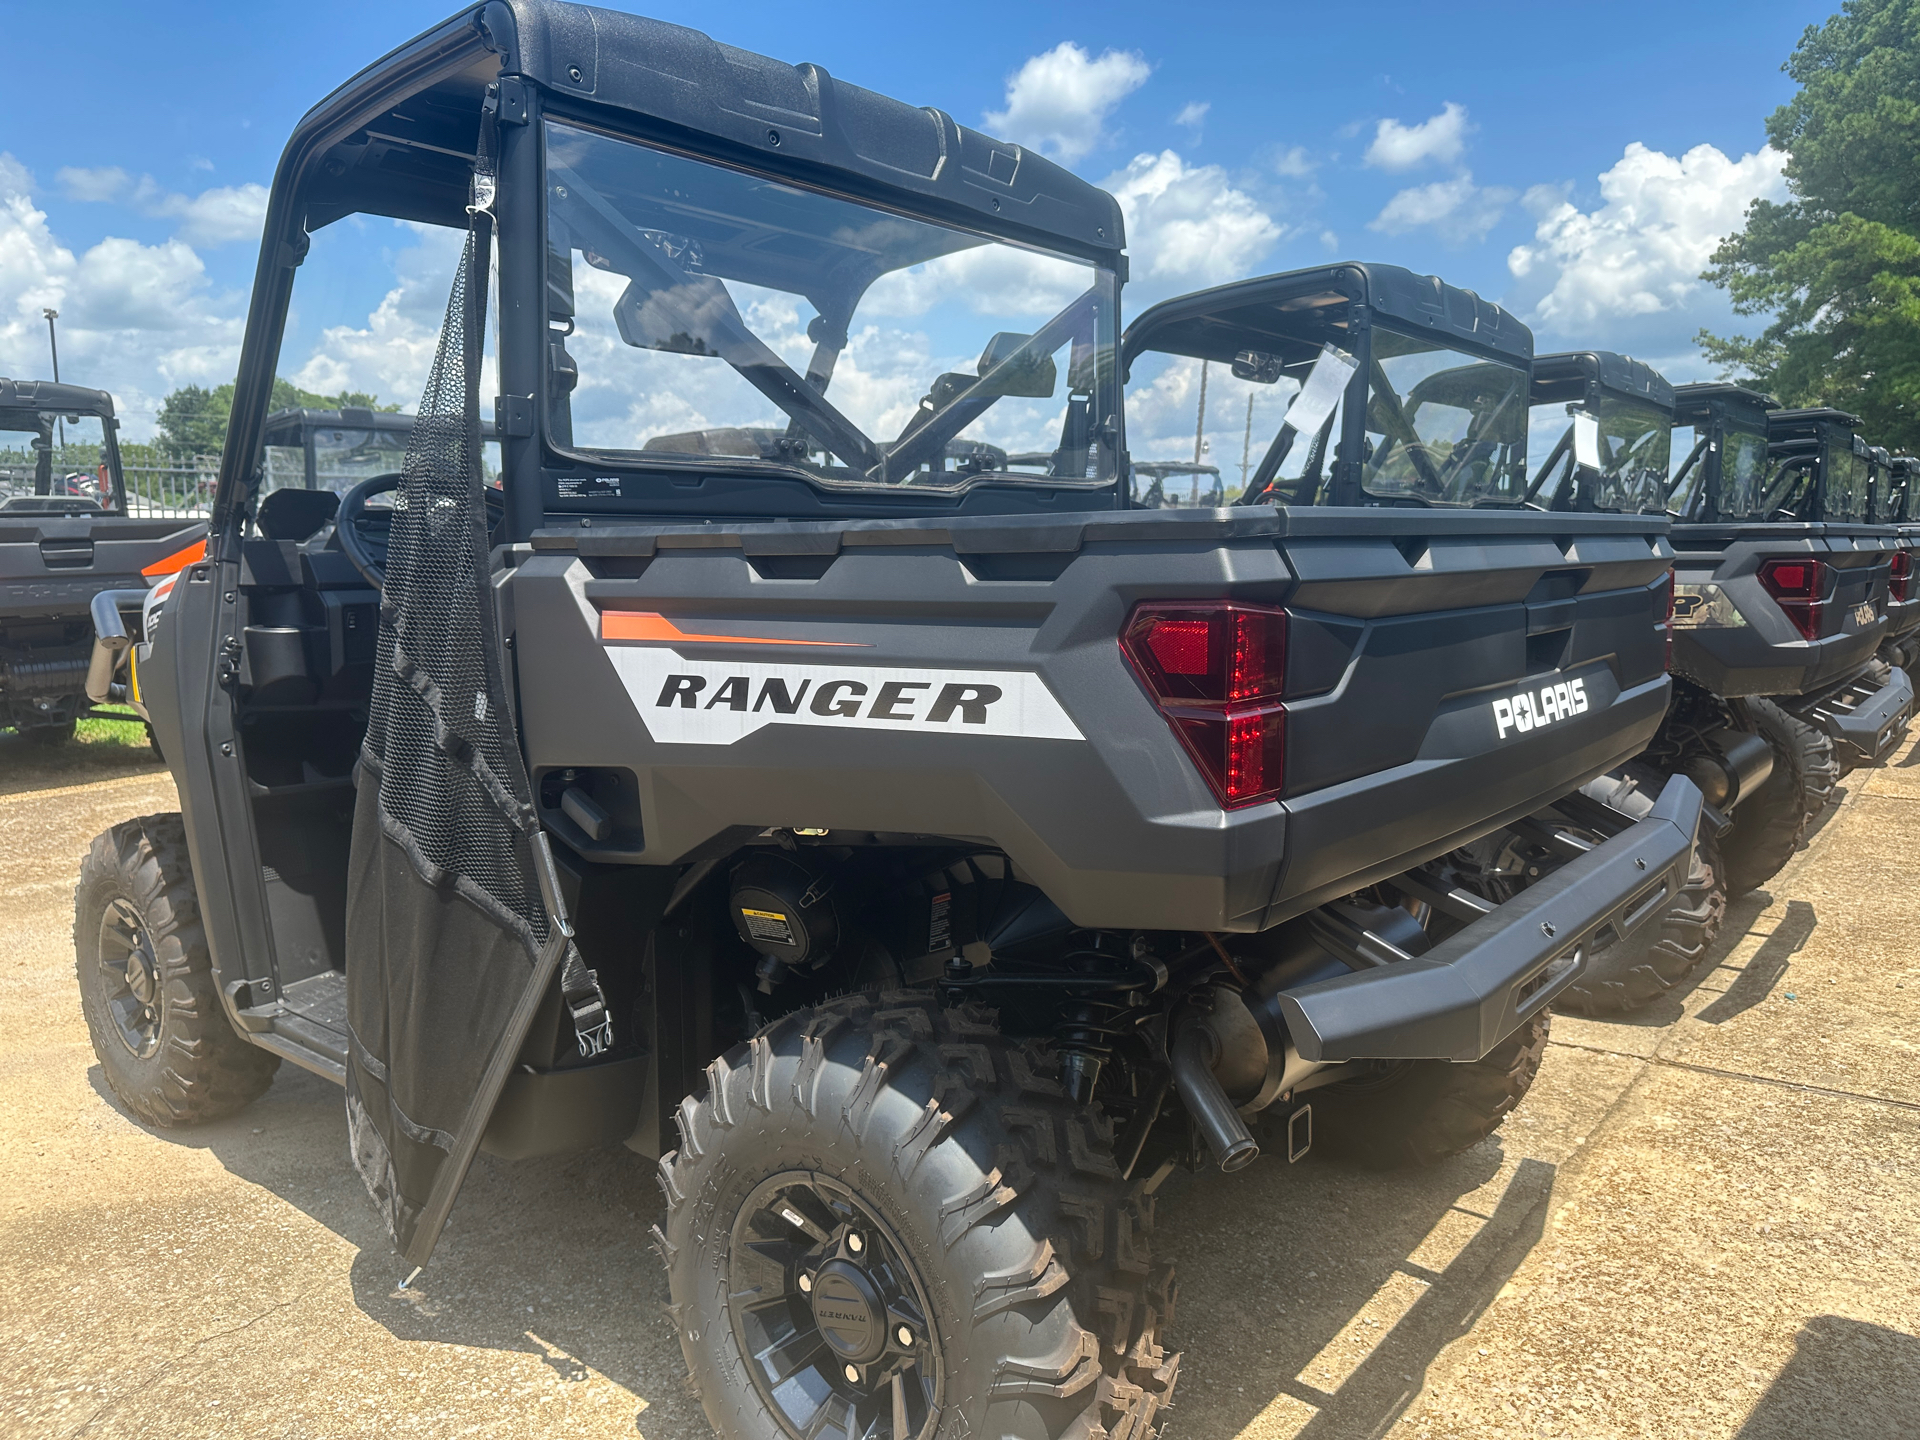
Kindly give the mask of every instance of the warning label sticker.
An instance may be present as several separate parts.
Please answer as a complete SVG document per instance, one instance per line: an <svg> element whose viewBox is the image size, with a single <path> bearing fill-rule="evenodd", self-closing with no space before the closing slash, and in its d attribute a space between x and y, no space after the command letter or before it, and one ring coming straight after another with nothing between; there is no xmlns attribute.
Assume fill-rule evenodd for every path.
<svg viewBox="0 0 1920 1440"><path fill-rule="evenodd" d="M777 912L770 912L742 907L740 911L750 938L793 947L796 943L787 915Z"/></svg>

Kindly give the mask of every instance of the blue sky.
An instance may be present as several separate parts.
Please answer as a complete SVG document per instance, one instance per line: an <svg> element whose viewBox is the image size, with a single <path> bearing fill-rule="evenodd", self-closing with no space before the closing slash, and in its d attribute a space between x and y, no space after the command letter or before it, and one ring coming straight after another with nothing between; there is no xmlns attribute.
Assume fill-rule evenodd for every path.
<svg viewBox="0 0 1920 1440"><path fill-rule="evenodd" d="M1188 288L1338 258L1382 259L1432 272L1507 304L1533 324L1543 349L1595 343L1631 350L1680 378L1703 373L1690 341L1697 329L1735 326L1719 295L1694 280L1705 254L1756 194L1779 194L1778 158L1763 150L1763 117L1792 93L1780 66L1805 26L1825 20L1833 3L1545 5L910 5L896 4L654 4L646 12L789 61L813 60L837 75L1035 146L1119 193L1128 210L1135 279L1127 310ZM96 5L20 7L9 16L9 115L0 130L0 374L45 374L44 303L60 306L63 375L114 390L137 437L168 388L231 379L266 182L297 115L351 72L446 14L440 5L349 0L322 7ZM384 233L366 238L361 293L341 301L361 349L308 371L403 392L445 292L422 276L417 236ZM1144 388L1129 418L1138 455L1193 425L1185 377ZM366 318L394 295L386 327Z"/></svg>

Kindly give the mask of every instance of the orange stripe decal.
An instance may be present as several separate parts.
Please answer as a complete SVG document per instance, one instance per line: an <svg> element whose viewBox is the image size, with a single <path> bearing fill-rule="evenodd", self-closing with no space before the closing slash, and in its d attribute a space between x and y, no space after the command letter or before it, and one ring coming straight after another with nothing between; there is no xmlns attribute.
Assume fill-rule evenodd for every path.
<svg viewBox="0 0 1920 1440"><path fill-rule="evenodd" d="M189 566L204 561L208 550L205 538L142 569L142 576L152 577L175 574Z"/></svg>
<svg viewBox="0 0 1920 1440"><path fill-rule="evenodd" d="M604 642L612 640L744 645L819 646L842 648L871 648L861 642L842 642L746 636L685 633L666 617L657 613L610 610L601 613L601 635Z"/></svg>

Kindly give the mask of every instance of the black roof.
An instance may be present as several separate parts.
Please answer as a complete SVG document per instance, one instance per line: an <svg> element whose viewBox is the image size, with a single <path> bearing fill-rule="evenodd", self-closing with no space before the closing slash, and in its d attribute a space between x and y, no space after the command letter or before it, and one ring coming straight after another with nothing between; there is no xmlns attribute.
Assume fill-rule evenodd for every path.
<svg viewBox="0 0 1920 1440"><path fill-rule="evenodd" d="M112 397L105 391L58 382L17 380L0 377L0 410L23 410L93 415L108 418L114 414Z"/></svg>
<svg viewBox="0 0 1920 1440"><path fill-rule="evenodd" d="M1717 401L1729 406L1747 408L1754 420L1764 420L1766 413L1779 408L1779 402L1768 394L1728 382L1690 382L1675 387L1676 422L1682 425L1694 425L1705 419L1711 404Z"/></svg>
<svg viewBox="0 0 1920 1440"><path fill-rule="evenodd" d="M1643 362L1616 352L1589 350L1535 356L1532 368L1532 403L1582 402L1593 387L1619 397L1646 401L1671 412L1675 405L1675 388L1657 371Z"/></svg>
<svg viewBox="0 0 1920 1440"><path fill-rule="evenodd" d="M416 419L414 415L356 407L338 409L287 408L271 413L265 421L262 443L273 445L302 444L302 431L306 429L337 428L374 429L410 434Z"/></svg>
<svg viewBox="0 0 1920 1440"><path fill-rule="evenodd" d="M1147 309L1128 326L1122 341L1123 371L1146 349L1228 363L1244 349L1278 352L1284 363L1296 363L1318 353L1322 339L1339 343L1343 334L1314 330L1311 311L1282 309L1289 298L1338 293L1370 306L1374 315L1408 332L1522 366L1530 365L1533 355L1533 334L1515 315L1469 291L1398 266L1347 261L1340 264L1247 279L1169 299Z"/></svg>
<svg viewBox="0 0 1920 1440"><path fill-rule="evenodd" d="M1797 453L1798 448L1813 445L1821 438L1823 431L1838 429L1847 431L1857 447L1864 450L1864 443L1851 434L1862 422L1859 416L1832 407L1810 407L1794 409L1775 409L1767 415L1767 434L1770 450L1779 453L1785 450Z"/></svg>
<svg viewBox="0 0 1920 1440"><path fill-rule="evenodd" d="M837 79L816 64L793 65L716 42L699 31L630 14L555 0L492 0L466 10L370 65L310 110L288 145L290 155L354 111L393 92L395 75L418 69L426 85L394 106L386 120L326 137L314 197L319 224L364 204L371 189L391 202L379 213L464 224L465 180L474 146L479 90L495 76L517 77L620 125L667 141L697 137L753 167L853 192L911 192L976 229L1048 237L1080 252L1117 254L1125 245L1120 209L1110 195L1025 147L994 140L933 108L918 108ZM340 195L341 207L329 210L328 193ZM466 75L447 74L470 58Z"/></svg>

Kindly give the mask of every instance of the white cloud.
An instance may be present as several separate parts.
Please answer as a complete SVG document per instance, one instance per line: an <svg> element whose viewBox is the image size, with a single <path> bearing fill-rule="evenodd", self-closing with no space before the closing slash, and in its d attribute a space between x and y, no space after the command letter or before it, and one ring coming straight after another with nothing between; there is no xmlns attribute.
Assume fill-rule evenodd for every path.
<svg viewBox="0 0 1920 1440"><path fill-rule="evenodd" d="M1131 308L1189 289L1221 283L1248 275L1283 236L1283 228L1252 196L1235 188L1220 165L1189 166L1175 151L1138 155L1128 166L1100 182L1122 205L1132 266Z"/></svg>
<svg viewBox="0 0 1920 1440"><path fill-rule="evenodd" d="M1476 187L1469 172L1463 172L1453 179L1405 189L1393 196L1368 228L1390 235L1402 235L1421 228L1432 228L1443 240L1455 245L1482 241L1504 212L1506 205L1515 198L1513 191L1502 187Z"/></svg>
<svg viewBox="0 0 1920 1440"><path fill-rule="evenodd" d="M1273 162L1274 171L1282 176L1290 178L1305 178L1311 176L1318 166L1304 146L1295 145L1280 152Z"/></svg>
<svg viewBox="0 0 1920 1440"><path fill-rule="evenodd" d="M1197 136L1211 107L1210 102L1190 101L1172 118L1175 125L1191 129Z"/></svg>
<svg viewBox="0 0 1920 1440"><path fill-rule="evenodd" d="M57 172L56 181L69 199L85 202L107 202L116 199L128 187L130 180L128 173L120 167L86 168L66 167Z"/></svg>
<svg viewBox="0 0 1920 1440"><path fill-rule="evenodd" d="M131 440L145 437L162 394L183 383L218 385L232 377L237 361L245 297L215 292L193 247L178 237L155 247L112 236L78 254L52 232L45 213L34 203L32 175L9 154L0 153L0 374L32 379L51 375L43 307L58 309L63 379L112 391Z"/></svg>
<svg viewBox="0 0 1920 1440"><path fill-rule="evenodd" d="M190 245L213 246L260 237L269 193L265 187L251 182L237 186L212 188L193 196L168 191L147 174L136 181L121 167L84 168L66 167L57 172L56 180L69 199L95 203L122 202L143 216L179 220L177 237Z"/></svg>
<svg viewBox="0 0 1920 1440"><path fill-rule="evenodd" d="M1365 156L1365 164L1392 171L1408 170L1431 160L1452 165L1463 153L1465 136L1470 130L1465 107L1448 101L1439 113L1415 125L1405 125L1393 118L1381 120Z"/></svg>
<svg viewBox="0 0 1920 1440"><path fill-rule="evenodd" d="M1631 320L1666 316L1659 338L1672 344L1699 326L1700 274L1721 238L1739 227L1748 205L1756 198L1778 198L1786 192L1781 170L1785 157L1768 146L1733 161L1712 145L1698 145L1677 159L1635 141L1599 180L1602 204L1584 213L1554 187L1534 187L1526 199L1539 217L1533 243L1514 248L1507 263L1531 305L1530 320L1546 329L1578 333L1592 344Z"/></svg>
<svg viewBox="0 0 1920 1440"><path fill-rule="evenodd" d="M1005 109L984 116L986 128L997 136L1030 146L1069 165L1087 155L1106 138L1102 130L1110 112L1149 77L1151 67L1140 54L1108 50L1095 59L1074 42L1063 42L1051 50L1030 58L1007 82Z"/></svg>

